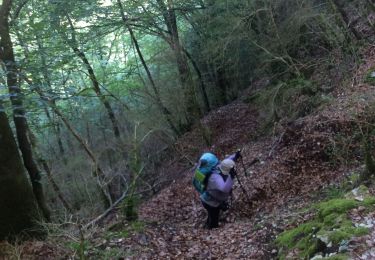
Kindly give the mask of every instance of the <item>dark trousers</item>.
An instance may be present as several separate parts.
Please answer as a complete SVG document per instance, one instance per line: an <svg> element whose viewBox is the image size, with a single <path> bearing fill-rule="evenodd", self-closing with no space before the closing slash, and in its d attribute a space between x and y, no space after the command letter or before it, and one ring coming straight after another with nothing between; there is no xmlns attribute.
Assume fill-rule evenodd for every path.
<svg viewBox="0 0 375 260"><path fill-rule="evenodd" d="M202 203L204 207L207 211L208 215L207 219L206 224L209 229L216 228L218 227L219 218L219 214L220 210L219 207L213 207L203 202Z"/></svg>

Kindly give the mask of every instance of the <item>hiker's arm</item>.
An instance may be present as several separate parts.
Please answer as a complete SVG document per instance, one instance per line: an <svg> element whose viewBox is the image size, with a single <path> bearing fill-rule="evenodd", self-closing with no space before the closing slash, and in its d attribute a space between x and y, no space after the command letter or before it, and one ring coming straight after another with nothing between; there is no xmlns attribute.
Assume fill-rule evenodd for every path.
<svg viewBox="0 0 375 260"><path fill-rule="evenodd" d="M225 158L226 159L230 159L236 162L241 156L242 158L241 151L242 150L237 150L236 152L232 154Z"/></svg>
<svg viewBox="0 0 375 260"><path fill-rule="evenodd" d="M209 186L212 187L212 188L220 191L225 193L229 193L233 185L233 180L229 175L226 181L224 181L222 177L218 174L213 174L209 180L209 181L213 184Z"/></svg>
<svg viewBox="0 0 375 260"><path fill-rule="evenodd" d="M236 159L236 153L232 154L225 158L226 159L230 159L234 161L236 161L237 157Z"/></svg>

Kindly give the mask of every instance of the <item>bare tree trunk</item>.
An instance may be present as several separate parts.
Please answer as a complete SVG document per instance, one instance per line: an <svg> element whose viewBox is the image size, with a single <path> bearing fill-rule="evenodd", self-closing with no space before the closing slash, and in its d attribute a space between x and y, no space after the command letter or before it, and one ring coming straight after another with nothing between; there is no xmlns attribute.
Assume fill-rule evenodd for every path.
<svg viewBox="0 0 375 260"><path fill-rule="evenodd" d="M107 193L106 189L107 190L104 186L103 181L105 177L104 171L100 167L95 155L94 154L83 139L82 139L78 133L64 116L57 108L56 106L51 103L50 104L51 106L54 111L60 118L64 123L65 125L76 139L82 146L91 160L93 161L95 169L94 169L93 173L94 177L95 177L99 178L97 179L98 187L101 193L105 209L106 208L108 208L112 203L111 196ZM48 101L48 99L41 97L45 100Z"/></svg>
<svg viewBox="0 0 375 260"><path fill-rule="evenodd" d="M84 64L87 70L91 82L94 90L97 96L104 106L107 111L108 116L112 124L113 131L116 138L120 138L120 132L118 122L112 108L110 104L101 91L98 79L97 78L92 67L85 54L82 50L79 49L77 41L75 35L75 30L72 22L69 16L67 14L67 18L69 22L71 30L72 39L67 41L69 44L71 48L74 52L81 60Z"/></svg>
<svg viewBox="0 0 375 260"><path fill-rule="evenodd" d="M57 142L59 149L60 155L63 160L64 164L67 164L67 160L66 158L62 140L61 135L60 123L58 121L55 123L49 112L47 106L45 109L47 117L53 127L56 136ZM52 90L52 83L51 83L47 64L45 55L43 52L43 45L41 41L40 37L36 36L36 39L40 55L42 66L42 72L44 79L46 82L50 90ZM21 38L19 35L19 39L21 42ZM26 45L22 44L20 45L24 46ZM27 56L26 52L24 56Z"/></svg>
<svg viewBox="0 0 375 260"><path fill-rule="evenodd" d="M163 0L157 0L158 5L162 12L163 17L169 33L170 37L168 42L176 57L177 68L179 72L179 76L183 87L187 115L186 116L188 127L192 124L197 121L200 116L200 110L196 99L195 92L194 83L191 77L189 66L187 59L180 42L175 11L171 0L168 0L168 7Z"/></svg>
<svg viewBox="0 0 375 260"><path fill-rule="evenodd" d="M46 161L42 160L40 162L42 165L47 175L47 177L57 195L64 207L69 213L73 213L72 207L70 205L64 197L59 187L54 179L51 171Z"/></svg>
<svg viewBox="0 0 375 260"><path fill-rule="evenodd" d="M112 204L111 198L108 194L104 186L103 181L105 177L104 172L99 165L96 157L83 139L66 118L59 110L56 106L55 102L50 99L44 95L42 91L38 87L34 87L35 90L39 95L43 101L47 102L52 109L56 115L58 115L67 128L72 134L79 143L84 149L87 154L94 164L94 168L93 175L97 178L97 182L98 186L103 202L104 207L107 208ZM27 84L33 85L31 81L27 79L24 79L29 83Z"/></svg>
<svg viewBox="0 0 375 260"><path fill-rule="evenodd" d="M35 196L39 207L45 219L48 221L50 220L50 212L46 203L42 185L40 172L34 160L30 136L31 133L27 122L23 105L22 95L18 80L18 72L13 51L13 47L9 32L9 28L8 17L12 2L11 0L3 1L2 11L0 19L0 34L1 38L0 45L0 59L4 64L7 77L7 84L13 109L13 119L15 124L18 143L18 145L22 153L23 163L29 174Z"/></svg>
<svg viewBox="0 0 375 260"><path fill-rule="evenodd" d="M184 47L183 50L185 54L190 61L197 74L200 83L200 87L202 94L203 100L205 107L205 111L207 112L211 111L210 103L208 97L205 84L203 79L202 74L200 70L198 65L187 50Z"/></svg>
<svg viewBox="0 0 375 260"><path fill-rule="evenodd" d="M133 31L128 22L128 20L125 14L123 6L121 2L121 0L117 0L118 5L120 10L120 14L124 23L125 26L128 30L135 47L138 55L141 61L142 65L145 70L150 83L155 95L157 105L161 111L173 132L178 136L180 134L179 130L175 126L171 117L171 113L163 103L158 89L154 81L150 71L145 61L137 40Z"/></svg>

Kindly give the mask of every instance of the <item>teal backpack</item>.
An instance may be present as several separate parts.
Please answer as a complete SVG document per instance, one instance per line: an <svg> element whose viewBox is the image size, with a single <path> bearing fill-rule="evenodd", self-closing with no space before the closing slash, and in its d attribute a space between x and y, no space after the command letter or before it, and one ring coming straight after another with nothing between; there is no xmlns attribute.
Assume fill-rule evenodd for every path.
<svg viewBox="0 0 375 260"><path fill-rule="evenodd" d="M212 174L212 170L218 165L219 161L217 157L214 154L210 153L205 153L200 157L198 166L195 170L193 180L193 185L197 191L201 194L205 192L209 176Z"/></svg>

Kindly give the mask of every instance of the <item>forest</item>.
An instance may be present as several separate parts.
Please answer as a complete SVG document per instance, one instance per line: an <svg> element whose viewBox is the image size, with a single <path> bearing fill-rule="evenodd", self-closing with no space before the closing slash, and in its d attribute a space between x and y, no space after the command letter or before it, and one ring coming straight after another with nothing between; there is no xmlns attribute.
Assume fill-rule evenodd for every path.
<svg viewBox="0 0 375 260"><path fill-rule="evenodd" d="M0 0L0 259L338 259L375 259L375 0L90 0ZM207 204L204 198L214 173L207 176L204 190L199 194L192 183L198 169L208 162L202 159L208 151L216 156L221 182L232 185L224 208ZM224 159L235 153L234 165L226 172ZM212 208L217 208L218 228L211 226Z"/></svg>

